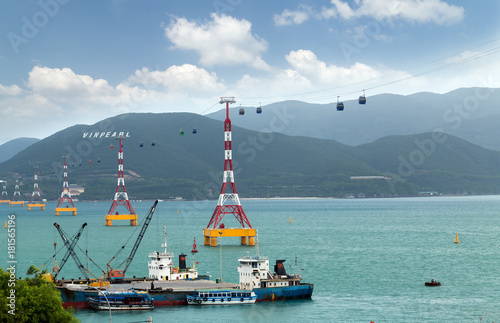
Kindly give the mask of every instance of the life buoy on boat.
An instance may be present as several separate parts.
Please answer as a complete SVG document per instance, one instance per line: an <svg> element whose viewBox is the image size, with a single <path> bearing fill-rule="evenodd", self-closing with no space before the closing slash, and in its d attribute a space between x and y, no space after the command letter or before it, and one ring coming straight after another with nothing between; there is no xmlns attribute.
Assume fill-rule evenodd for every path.
<svg viewBox="0 0 500 323"><path fill-rule="evenodd" d="M228 298L227 301L230 302L231 300L231 298Z"/></svg>
<svg viewBox="0 0 500 323"><path fill-rule="evenodd" d="M191 303L192 301L193 300L189 298L187 301L189 302L187 303Z"/></svg>
<svg viewBox="0 0 500 323"><path fill-rule="evenodd" d="M224 302L224 300L225 299L221 298L221 302Z"/></svg>
<svg viewBox="0 0 500 323"><path fill-rule="evenodd" d="M207 297L204 297L203 300L204 301L206 302L208 300Z"/></svg>
<svg viewBox="0 0 500 323"><path fill-rule="evenodd" d="M244 300L244 298L241 298L240 301L243 302Z"/></svg>

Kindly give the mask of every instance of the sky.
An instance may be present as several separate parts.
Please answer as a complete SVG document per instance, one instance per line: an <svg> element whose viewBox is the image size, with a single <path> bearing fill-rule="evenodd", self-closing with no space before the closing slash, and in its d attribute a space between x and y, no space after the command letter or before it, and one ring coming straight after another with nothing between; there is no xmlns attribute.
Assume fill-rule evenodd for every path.
<svg viewBox="0 0 500 323"><path fill-rule="evenodd" d="M36 1L2 1L0 15L0 144L17 137L33 137L41 139L75 124L93 124L105 118L129 112L189 112L203 114L214 112L222 108L218 103L221 96L235 96L236 105L257 106L287 100L298 100L311 103L327 103L355 99L365 91L366 96L387 93L406 95L423 91L445 93L461 87L500 87L500 24L497 18L500 2L493 0L476 1L412 0L276 0L270 1L252 0L142 0L40 0Z"/></svg>

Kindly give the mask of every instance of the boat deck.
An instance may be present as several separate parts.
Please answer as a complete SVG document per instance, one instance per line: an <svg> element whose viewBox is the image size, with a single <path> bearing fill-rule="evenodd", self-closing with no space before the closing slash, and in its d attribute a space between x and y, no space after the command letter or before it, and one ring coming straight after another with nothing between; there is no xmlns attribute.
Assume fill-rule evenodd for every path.
<svg viewBox="0 0 500 323"><path fill-rule="evenodd" d="M139 290L169 291L178 292L191 292L198 289L237 289L240 285L232 283L222 282L217 283L216 281L202 279L198 280L187 280L165 281L137 280L120 283L113 283L107 288L103 288L103 290L116 291L124 290L125 291L134 289ZM72 284L61 284L62 286L69 287L69 289L77 290L81 290L85 289L89 292L96 291L96 289L88 288L83 281L75 282Z"/></svg>

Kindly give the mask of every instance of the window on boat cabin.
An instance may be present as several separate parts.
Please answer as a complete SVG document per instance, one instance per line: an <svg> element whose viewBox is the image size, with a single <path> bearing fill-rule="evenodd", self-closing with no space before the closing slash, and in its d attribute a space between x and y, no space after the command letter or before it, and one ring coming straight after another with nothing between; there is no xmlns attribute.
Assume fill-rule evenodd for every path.
<svg viewBox="0 0 500 323"><path fill-rule="evenodd" d="M252 263L252 268L257 268L257 263L255 262Z"/></svg>

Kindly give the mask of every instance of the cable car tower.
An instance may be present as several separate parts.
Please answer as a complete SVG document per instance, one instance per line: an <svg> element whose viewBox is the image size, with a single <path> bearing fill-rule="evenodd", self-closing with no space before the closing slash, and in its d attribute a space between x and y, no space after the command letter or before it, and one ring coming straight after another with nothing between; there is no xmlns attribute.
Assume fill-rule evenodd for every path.
<svg viewBox="0 0 500 323"><path fill-rule="evenodd" d="M10 203L10 199L8 195L7 188L7 183L6 181L2 181L2 192L0 198L0 206L3 203Z"/></svg>
<svg viewBox="0 0 500 323"><path fill-rule="evenodd" d="M241 245L247 245L247 239L250 246L255 246L256 229L252 228L241 205L235 185L232 161L232 146L231 123L229 116L229 104L235 103L234 97L221 97L220 104L226 104L226 118L224 124L225 156L225 162L222 187L220 193L217 205L213 214L207 226L204 230L204 245L217 246L217 237L241 237ZM226 228L222 220L226 214L233 214L243 228ZM232 201L232 204L224 204L229 201Z"/></svg>
<svg viewBox="0 0 500 323"><path fill-rule="evenodd" d="M14 205L21 205L23 208L24 206L24 202L22 199L22 194L21 196L18 180L16 180L14 192L12 200L9 203L11 207Z"/></svg>
<svg viewBox="0 0 500 323"><path fill-rule="evenodd" d="M58 204L55 209L55 215L58 216L60 215L60 212L72 212L72 215L75 216L77 215L77 209L75 206L70 193L67 174L68 173L67 168L67 156L63 156L64 163L63 170L63 175L64 177L63 182L63 186L60 199L59 200ZM69 203L73 207L69 207L69 205L66 205L66 207L61 207L62 202L63 203Z"/></svg>
<svg viewBox="0 0 500 323"><path fill-rule="evenodd" d="M30 209L34 207L39 207L42 209L40 210L45 210L45 205L42 200L40 191L38 186L37 179L37 168L39 167L35 167L34 178L34 188L31 199L30 200L27 207L29 211ZM35 202L39 201L38 202L38 203Z"/></svg>
<svg viewBox="0 0 500 323"><path fill-rule="evenodd" d="M113 203L107 214L105 216L105 226L112 226L112 220L130 220L130 226L137 226L137 220L138 218L131 205L126 190L124 181L123 164L123 159L122 140L125 136L118 136L119 141L118 164L118 180L116 192L114 198ZM119 214L119 212L114 210L120 205L124 205L130 214Z"/></svg>

